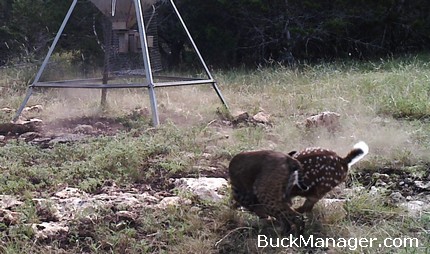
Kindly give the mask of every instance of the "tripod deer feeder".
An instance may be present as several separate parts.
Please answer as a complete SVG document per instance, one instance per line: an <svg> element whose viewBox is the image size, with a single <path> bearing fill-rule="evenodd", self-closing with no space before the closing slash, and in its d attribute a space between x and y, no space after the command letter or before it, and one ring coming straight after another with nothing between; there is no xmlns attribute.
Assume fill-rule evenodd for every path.
<svg viewBox="0 0 430 254"><path fill-rule="evenodd" d="M77 4L78 0L73 0L69 9L32 83L27 90L27 94L17 111L13 121L18 119L31 96L34 88L78 88L101 89L101 104L104 105L106 100L107 89L124 88L148 88L150 103L152 114L152 122L154 126L159 126L159 116L157 108L157 104L155 88L162 87L210 84L213 88L224 106L228 108L225 100L200 53L187 28L173 0L169 0L171 6L187 36L191 45L204 69L206 77L202 78L158 76L153 73L161 66L161 61L157 60L157 49L155 44L157 41L157 34L149 35L147 33L151 26L153 15L155 13L154 0L90 0L104 15L109 21L109 29L104 29L105 33L109 30L110 34L107 40L105 35L105 53L104 68L102 77L86 79L81 78L77 79L48 81L41 81L41 77L63 32L70 17ZM128 66L122 70L115 70L114 67L118 65L109 63L112 55L119 56L122 52L136 52L142 57L143 62L142 66L132 67ZM112 82L119 78L130 77L138 77L143 77L144 82L137 82L131 83L122 81ZM148 11L148 18L144 15L144 11ZM137 30L131 30L137 24ZM114 40L116 44L113 47L111 44ZM155 76L158 81L153 81Z"/></svg>

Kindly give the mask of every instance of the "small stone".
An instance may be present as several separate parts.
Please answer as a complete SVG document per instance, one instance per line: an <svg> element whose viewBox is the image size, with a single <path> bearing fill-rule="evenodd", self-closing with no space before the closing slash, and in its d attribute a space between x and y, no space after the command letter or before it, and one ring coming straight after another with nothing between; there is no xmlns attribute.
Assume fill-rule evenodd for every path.
<svg viewBox="0 0 430 254"><path fill-rule="evenodd" d="M334 131L340 128L340 114L334 112L326 111L315 115L311 116L307 118L304 122L298 123L298 125L303 126L303 125L307 128L313 128L324 127L328 129L330 131Z"/></svg>
<svg viewBox="0 0 430 254"><path fill-rule="evenodd" d="M236 124L242 123L244 122L248 122L250 117L248 113L246 112L241 112L236 116L234 118L233 123Z"/></svg>
<svg viewBox="0 0 430 254"><path fill-rule="evenodd" d="M380 179L382 181L387 182L391 179L390 178L388 174L374 173L373 176L375 179Z"/></svg>
<svg viewBox="0 0 430 254"><path fill-rule="evenodd" d="M59 136L54 138L49 141L48 145L53 145L59 143L67 143L79 141L84 139L86 137L80 134L65 134L61 136Z"/></svg>
<svg viewBox="0 0 430 254"><path fill-rule="evenodd" d="M19 118L14 122L13 123L13 124L18 125L25 125L29 124L37 126L41 125L44 122L40 119L36 118L32 118L28 120L27 119Z"/></svg>
<svg viewBox="0 0 430 254"><path fill-rule="evenodd" d="M179 207L177 206L184 205L191 205L192 203L193 202L189 199L176 196L171 196L173 197L166 197L161 200L159 204L156 205L157 208L165 209L170 206Z"/></svg>
<svg viewBox="0 0 430 254"><path fill-rule="evenodd" d="M390 197L391 201L394 203L398 203L406 201L406 198L404 197L403 196L400 192L395 192L391 193L389 197Z"/></svg>
<svg viewBox="0 0 430 254"><path fill-rule="evenodd" d="M13 110L7 107L3 108L1 108L0 111L6 113L11 113Z"/></svg>
<svg viewBox="0 0 430 254"><path fill-rule="evenodd" d="M79 133L88 134L92 133L94 128L90 125L79 125L74 128L73 133Z"/></svg>
<svg viewBox="0 0 430 254"><path fill-rule="evenodd" d="M406 209L411 216L416 217L420 217L424 211L428 211L430 209L430 205L425 203L425 202L417 200L413 200L415 201L410 201L402 203L401 206Z"/></svg>
<svg viewBox="0 0 430 254"><path fill-rule="evenodd" d="M96 122L94 125L95 128L103 130L104 129L106 129L106 124L105 124L101 122Z"/></svg>
<svg viewBox="0 0 430 254"><path fill-rule="evenodd" d="M135 221L138 217L139 216L135 213L128 211L118 211L117 213L116 211L116 215L118 219L118 220L129 221Z"/></svg>
<svg viewBox="0 0 430 254"><path fill-rule="evenodd" d="M35 106L30 106L26 107L23 109L23 113L28 112L36 112L38 113L42 111L43 109L44 108L40 105L33 105Z"/></svg>
<svg viewBox="0 0 430 254"><path fill-rule="evenodd" d="M344 205L346 204L346 200L344 199L322 199L321 201L316 204L316 208L314 212L313 213L316 218L323 223L328 224L335 224L339 222L345 218L347 214L346 209L345 211Z"/></svg>
<svg viewBox="0 0 430 254"><path fill-rule="evenodd" d="M374 195L378 194L382 191L381 189L374 186L372 186L369 192L369 194Z"/></svg>
<svg viewBox="0 0 430 254"><path fill-rule="evenodd" d="M32 118L27 121L32 124L39 125L43 123L44 122L40 119L36 118Z"/></svg>
<svg viewBox="0 0 430 254"><path fill-rule="evenodd" d="M19 221L21 216L21 213L12 211L5 209L0 209L0 223L3 223L8 226L18 224Z"/></svg>
<svg viewBox="0 0 430 254"><path fill-rule="evenodd" d="M421 189L428 190L430 190L430 181L425 182L423 181L414 181L415 186L416 186Z"/></svg>
<svg viewBox="0 0 430 254"><path fill-rule="evenodd" d="M200 198L207 201L218 202L222 200L224 196L222 192L227 186L227 180L223 178L218 178L202 177L200 178L184 178L176 179L174 182L177 188L187 191L189 191Z"/></svg>
<svg viewBox="0 0 430 254"><path fill-rule="evenodd" d="M87 193L76 188L68 187L54 194L54 196L59 197L57 198L65 199L73 197L79 198L84 197L82 196L88 197L88 195Z"/></svg>
<svg viewBox="0 0 430 254"><path fill-rule="evenodd" d="M37 138L40 138L42 135L40 133L36 132L28 132L21 134L19 137L19 139L24 141L27 142L31 141Z"/></svg>
<svg viewBox="0 0 430 254"><path fill-rule="evenodd" d="M14 207L19 206L24 203L23 202L18 200L16 197L9 195L0 195L0 208L4 209L8 209Z"/></svg>
<svg viewBox="0 0 430 254"><path fill-rule="evenodd" d="M69 228L61 223L53 222L43 222L39 224L32 224L32 229L34 230L35 234L35 238L39 240L51 239L55 239L57 237L68 233L69 229Z"/></svg>
<svg viewBox="0 0 430 254"><path fill-rule="evenodd" d="M252 117L254 121L259 122L257 123L269 124L269 117L271 117L267 114L263 112L260 112L258 113Z"/></svg>
<svg viewBox="0 0 430 254"><path fill-rule="evenodd" d="M37 214L40 220L48 222L49 221L58 221L61 219L61 215L59 212L59 208L57 204L56 204L51 200L40 198L33 198L35 199L31 199L35 202L35 206Z"/></svg>
<svg viewBox="0 0 430 254"><path fill-rule="evenodd" d="M383 187L387 185L388 184L380 179L378 179L375 184L375 186L380 187L382 186Z"/></svg>
<svg viewBox="0 0 430 254"><path fill-rule="evenodd" d="M196 213L202 210L201 209L201 208L196 206L192 206L190 209L190 212Z"/></svg>

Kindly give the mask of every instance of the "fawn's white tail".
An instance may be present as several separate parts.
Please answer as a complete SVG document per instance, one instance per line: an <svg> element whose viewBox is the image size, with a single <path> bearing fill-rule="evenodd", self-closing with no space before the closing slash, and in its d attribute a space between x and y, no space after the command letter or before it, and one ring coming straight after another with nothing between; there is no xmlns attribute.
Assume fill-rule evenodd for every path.
<svg viewBox="0 0 430 254"><path fill-rule="evenodd" d="M361 141L354 145L354 146L352 151L346 156L347 160L349 160L348 164L348 168L349 168L360 160L366 155L367 155L369 151L369 147L368 146L364 141Z"/></svg>

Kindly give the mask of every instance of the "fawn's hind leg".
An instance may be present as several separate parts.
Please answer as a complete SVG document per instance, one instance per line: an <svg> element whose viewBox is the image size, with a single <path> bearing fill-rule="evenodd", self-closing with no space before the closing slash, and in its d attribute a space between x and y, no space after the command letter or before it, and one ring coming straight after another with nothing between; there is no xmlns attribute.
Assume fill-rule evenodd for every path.
<svg viewBox="0 0 430 254"><path fill-rule="evenodd" d="M313 209L314 205L322 198L316 197L307 197L303 205L296 209L297 212L301 213L301 214L310 212Z"/></svg>

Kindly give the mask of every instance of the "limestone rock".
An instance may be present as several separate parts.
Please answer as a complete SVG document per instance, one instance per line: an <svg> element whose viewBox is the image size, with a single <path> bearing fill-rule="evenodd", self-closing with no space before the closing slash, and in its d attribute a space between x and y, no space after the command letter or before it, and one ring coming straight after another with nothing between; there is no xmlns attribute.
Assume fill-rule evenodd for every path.
<svg viewBox="0 0 430 254"><path fill-rule="evenodd" d="M399 192L392 192L389 197L391 201L391 202L396 203L400 203L406 201L406 198Z"/></svg>
<svg viewBox="0 0 430 254"><path fill-rule="evenodd" d="M159 204L156 205L157 208L165 209L170 206L179 207L177 206L186 205L191 205L192 203L193 202L189 199L176 196L171 196L173 197L165 197L161 200Z"/></svg>
<svg viewBox="0 0 430 254"><path fill-rule="evenodd" d="M5 107L3 108L2 109L1 107L0 112L8 113L11 113L13 110L11 108Z"/></svg>
<svg viewBox="0 0 430 254"><path fill-rule="evenodd" d="M32 106L28 106L24 108L22 112L25 113L31 113L35 112L38 113L42 111L43 111L43 109L42 105L36 105Z"/></svg>
<svg viewBox="0 0 430 254"><path fill-rule="evenodd" d="M430 181L424 182L426 181L414 181L415 186L416 186L421 189L426 190L430 190Z"/></svg>
<svg viewBox="0 0 430 254"><path fill-rule="evenodd" d="M9 195L0 195L0 208L3 209L9 209L18 206L19 206L24 203L23 202L18 200L16 197Z"/></svg>
<svg viewBox="0 0 430 254"><path fill-rule="evenodd" d="M323 223L328 224L334 224L339 222L344 219L347 215L347 211L345 210L344 205L346 204L346 200L344 199L321 199L316 205L315 209L314 209L313 213L316 218Z"/></svg>
<svg viewBox="0 0 430 254"><path fill-rule="evenodd" d="M12 211L5 209L0 208L0 223L2 223L8 226L18 224L19 221L21 216L21 213Z"/></svg>
<svg viewBox="0 0 430 254"><path fill-rule="evenodd" d="M54 196L63 199L75 197L80 198L89 196L87 193L76 188L66 187L66 188L54 194Z"/></svg>
<svg viewBox="0 0 430 254"><path fill-rule="evenodd" d="M117 211L116 214L118 220L127 221L131 222L134 221L138 218L138 214L128 211Z"/></svg>
<svg viewBox="0 0 430 254"><path fill-rule="evenodd" d="M223 199L224 195L223 191L227 188L227 180L223 178L218 178L202 177L200 178L182 178L175 180L174 184L178 188L187 191L189 191L203 200L215 202L219 202Z"/></svg>
<svg viewBox="0 0 430 254"><path fill-rule="evenodd" d="M312 128L317 128L322 127L326 128L330 131L334 131L340 128L340 114L334 112L327 111L311 116L307 118L304 122L299 122L298 125L309 129Z"/></svg>
<svg viewBox="0 0 430 254"><path fill-rule="evenodd" d="M51 239L55 239L64 234L68 234L69 229L67 226L62 223L52 222L43 222L39 224L32 224L32 230L33 228L35 234L35 238L39 240Z"/></svg>
<svg viewBox="0 0 430 254"><path fill-rule="evenodd" d="M265 124L269 124L271 122L269 121L270 115L267 114L263 112L260 112L256 114L251 118L256 122Z"/></svg>
<svg viewBox="0 0 430 254"><path fill-rule="evenodd" d="M421 217L422 213L430 211L430 204L424 202L419 200L415 200L406 202L400 204L400 206L406 209L411 216L416 217Z"/></svg>

